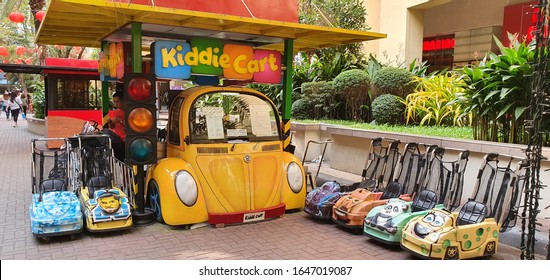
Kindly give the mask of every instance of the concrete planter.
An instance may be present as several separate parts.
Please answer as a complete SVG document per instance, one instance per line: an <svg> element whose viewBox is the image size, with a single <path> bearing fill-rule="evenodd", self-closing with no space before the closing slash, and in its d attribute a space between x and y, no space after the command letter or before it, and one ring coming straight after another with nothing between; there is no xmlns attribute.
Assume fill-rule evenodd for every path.
<svg viewBox="0 0 550 280"><path fill-rule="evenodd" d="M28 130L34 133L42 136L46 136L46 123L45 119L39 119L29 116L27 118L27 130Z"/></svg>

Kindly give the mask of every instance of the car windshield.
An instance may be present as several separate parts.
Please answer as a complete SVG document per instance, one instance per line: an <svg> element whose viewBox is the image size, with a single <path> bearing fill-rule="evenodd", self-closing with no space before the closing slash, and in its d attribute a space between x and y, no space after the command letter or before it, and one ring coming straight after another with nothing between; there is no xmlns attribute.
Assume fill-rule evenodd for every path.
<svg viewBox="0 0 550 280"><path fill-rule="evenodd" d="M278 123L278 119L270 102L254 95L244 93L226 92L216 92L202 95L196 99L190 111L190 119L191 143L229 143L269 141L280 140Z"/></svg>

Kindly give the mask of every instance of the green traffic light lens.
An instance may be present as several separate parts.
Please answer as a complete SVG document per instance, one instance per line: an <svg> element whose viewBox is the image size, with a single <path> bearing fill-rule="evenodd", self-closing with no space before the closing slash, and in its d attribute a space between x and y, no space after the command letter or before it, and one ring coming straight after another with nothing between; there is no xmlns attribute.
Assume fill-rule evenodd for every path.
<svg viewBox="0 0 550 280"><path fill-rule="evenodd" d="M136 101L141 102L148 100L153 94L151 81L145 78L141 77L138 77L131 79L128 83L127 91L130 98Z"/></svg>
<svg viewBox="0 0 550 280"><path fill-rule="evenodd" d="M138 133L145 133L151 130L154 124L154 120L151 111L145 108L135 108L129 113L127 122L132 130Z"/></svg>
<svg viewBox="0 0 550 280"><path fill-rule="evenodd" d="M148 139L142 138L137 138L139 139L135 139L131 144L130 142L129 151L130 155L127 155L137 162L146 162L148 159L152 157L155 150L152 142Z"/></svg>

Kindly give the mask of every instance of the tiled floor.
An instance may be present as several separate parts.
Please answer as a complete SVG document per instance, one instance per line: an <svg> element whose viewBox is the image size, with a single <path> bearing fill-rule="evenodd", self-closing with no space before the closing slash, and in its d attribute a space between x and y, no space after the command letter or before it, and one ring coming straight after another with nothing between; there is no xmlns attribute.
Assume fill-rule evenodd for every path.
<svg viewBox="0 0 550 280"><path fill-rule="evenodd" d="M39 136L26 131L26 121L21 121L20 127L13 127L12 122L0 118L0 141L3 145L0 151L0 175L2 179L0 186L0 259L4 260L55 259L190 259L198 260L207 259L251 259L255 260L286 259L313 260L321 259L360 260L380 259L382 260L407 259L413 258L399 248L388 247L369 240L361 235L356 235L331 223L318 221L310 218L302 212L290 213L278 219L258 223L216 228L207 226L189 230L158 224L142 227L135 227L127 231L99 234L82 233L77 239L72 241L67 237L55 238L49 243L40 242L32 236L29 224L28 209L31 199L31 173L30 140ZM501 243L498 253L490 259L519 259L519 249Z"/></svg>

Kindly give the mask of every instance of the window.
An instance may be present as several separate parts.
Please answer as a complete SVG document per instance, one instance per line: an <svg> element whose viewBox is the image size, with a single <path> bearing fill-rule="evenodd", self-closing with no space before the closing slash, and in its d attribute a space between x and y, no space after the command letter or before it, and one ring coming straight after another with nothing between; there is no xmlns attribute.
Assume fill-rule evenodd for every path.
<svg viewBox="0 0 550 280"><path fill-rule="evenodd" d="M180 145L180 132L179 128L180 120L180 113L181 109L184 99L183 97L177 97L172 103L172 105L169 111L170 113L168 128L169 142L170 144L179 145Z"/></svg>
<svg viewBox="0 0 550 280"><path fill-rule="evenodd" d="M101 109L101 81L86 77L66 75L62 77L54 76L47 77L51 82L49 89L53 103L51 109Z"/></svg>
<svg viewBox="0 0 550 280"><path fill-rule="evenodd" d="M214 92L205 94L197 98L190 110L190 119L191 143L225 143L269 141L280 140L278 116L275 113L273 106L268 101L253 95L244 93L226 92Z"/></svg>

